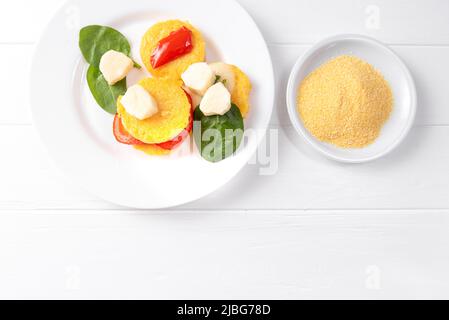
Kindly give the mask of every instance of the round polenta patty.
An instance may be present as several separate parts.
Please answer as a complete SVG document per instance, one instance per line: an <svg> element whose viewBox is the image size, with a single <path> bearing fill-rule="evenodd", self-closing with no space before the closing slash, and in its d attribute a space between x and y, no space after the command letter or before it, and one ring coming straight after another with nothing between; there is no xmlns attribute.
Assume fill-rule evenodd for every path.
<svg viewBox="0 0 449 320"><path fill-rule="evenodd" d="M231 65L233 71L235 76L235 85L231 97L232 102L238 106L244 118L246 117L249 111L250 107L250 94L252 89L252 85L247 75L241 70L238 67Z"/></svg>
<svg viewBox="0 0 449 320"><path fill-rule="evenodd" d="M187 96L183 89L181 88L182 82L173 80L163 79L147 78L140 81L139 84L143 87L153 96L157 103L159 112L148 119L140 120L127 113L120 101L122 100L120 96L117 103L117 111L121 118L123 126L129 133L133 137L147 144L157 144L166 142L171 140L183 131L188 125L191 112L191 106Z"/></svg>
<svg viewBox="0 0 449 320"><path fill-rule="evenodd" d="M147 154L148 155L160 156L167 155L171 153L171 150L167 150L157 146L158 145L145 144L147 145L135 145L134 148Z"/></svg>
<svg viewBox="0 0 449 320"><path fill-rule="evenodd" d="M168 20L154 25L146 32L141 41L141 58L148 71L154 76L164 78L180 79L181 75L191 64L204 61L205 59L205 42L201 33L189 23L178 20ZM193 48L191 52L172 61L167 64L155 69L151 66L151 56L160 41L168 36L173 32L178 30L183 26L192 31L192 38Z"/></svg>

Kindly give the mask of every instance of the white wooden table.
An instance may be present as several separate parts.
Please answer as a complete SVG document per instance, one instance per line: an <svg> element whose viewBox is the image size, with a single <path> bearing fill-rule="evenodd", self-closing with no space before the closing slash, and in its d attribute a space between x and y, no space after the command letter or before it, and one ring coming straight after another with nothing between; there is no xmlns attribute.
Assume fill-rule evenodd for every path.
<svg viewBox="0 0 449 320"><path fill-rule="evenodd" d="M28 96L28 73L34 45L44 25L62 4L59 0L17 0L0 2L0 83L2 89L0 127L0 298L449 298L449 0L316 0L239 0L257 22L269 44L276 72L277 96L270 138L279 141L278 156L272 153L269 164L248 165L239 176L223 189L200 201L168 211L152 212L127 210L99 200L65 179L47 156L31 125ZM404 59L415 77L419 94L419 110L416 123L408 139L396 152L377 162L363 165L340 165L319 157L296 136L288 120L284 100L286 81L294 61L314 42L335 33L359 33L372 36L388 44ZM76 14L72 8L66 8L68 14Z"/></svg>

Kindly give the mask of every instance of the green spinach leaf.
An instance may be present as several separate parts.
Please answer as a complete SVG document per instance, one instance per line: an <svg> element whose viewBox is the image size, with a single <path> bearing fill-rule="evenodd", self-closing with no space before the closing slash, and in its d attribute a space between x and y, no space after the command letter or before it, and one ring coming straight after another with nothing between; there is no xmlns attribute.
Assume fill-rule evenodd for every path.
<svg viewBox="0 0 449 320"><path fill-rule="evenodd" d="M227 83L227 79L222 79L221 76L216 75L214 84L216 84L220 82L224 85L228 84Z"/></svg>
<svg viewBox="0 0 449 320"><path fill-rule="evenodd" d="M102 55L111 49L122 53L128 56L130 56L131 47L125 36L115 29L106 26L92 25L84 27L80 30L79 39L79 46L82 53L87 62L91 65L98 68Z"/></svg>
<svg viewBox="0 0 449 320"><path fill-rule="evenodd" d="M120 81L111 87L104 78L100 70L91 64L87 72L87 79L88 85L93 96L98 104L107 112L112 114L116 114L117 110L116 103L118 96L126 94L127 87L126 78Z"/></svg>
<svg viewBox="0 0 449 320"><path fill-rule="evenodd" d="M195 142L199 149L202 157L208 161L216 163L225 159L233 155L240 145L243 138L244 126L243 118L239 109L234 103L231 108L225 115L205 116L201 111L199 107L197 107L194 113L194 136Z"/></svg>

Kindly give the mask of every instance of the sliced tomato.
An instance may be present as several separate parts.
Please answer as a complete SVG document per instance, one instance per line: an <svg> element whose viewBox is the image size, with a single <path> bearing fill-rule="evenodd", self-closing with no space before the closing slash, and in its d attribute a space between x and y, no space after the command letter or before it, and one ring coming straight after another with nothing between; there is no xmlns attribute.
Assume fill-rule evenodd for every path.
<svg viewBox="0 0 449 320"><path fill-rule="evenodd" d="M159 41L157 46L152 53L150 60L151 64L154 69L158 68L180 57L191 52L193 48L192 36L192 32L187 28L183 26L179 29L171 33L165 38Z"/></svg>
<svg viewBox="0 0 449 320"><path fill-rule="evenodd" d="M119 143L130 145L143 145L146 144L136 139L130 135L124 127L120 117L117 113L114 118L113 126L113 130L114 136Z"/></svg>

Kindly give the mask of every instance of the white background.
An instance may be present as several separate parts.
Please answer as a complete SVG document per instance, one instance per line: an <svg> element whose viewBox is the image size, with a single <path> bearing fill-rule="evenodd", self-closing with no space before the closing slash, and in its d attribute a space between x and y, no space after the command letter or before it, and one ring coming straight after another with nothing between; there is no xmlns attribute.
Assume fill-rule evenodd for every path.
<svg viewBox="0 0 449 320"><path fill-rule="evenodd" d="M0 298L436 298L449 298L449 0L339 0L300 1L240 0L259 25L269 44L276 73L277 97L271 128L279 130L278 168L275 175L261 175L261 166L249 164L231 184L202 200L173 210L156 212L127 210L99 200L66 180L47 156L32 127L28 100L29 70L33 47L46 23L62 3L58 0L17 0L0 2L0 85L2 89L0 123ZM299 139L288 120L284 99L287 78L294 61L314 42L336 33L358 33L372 36L390 45L405 61L416 80L419 97L417 121L408 138L399 149L384 159L366 165L342 165L321 158Z"/></svg>

